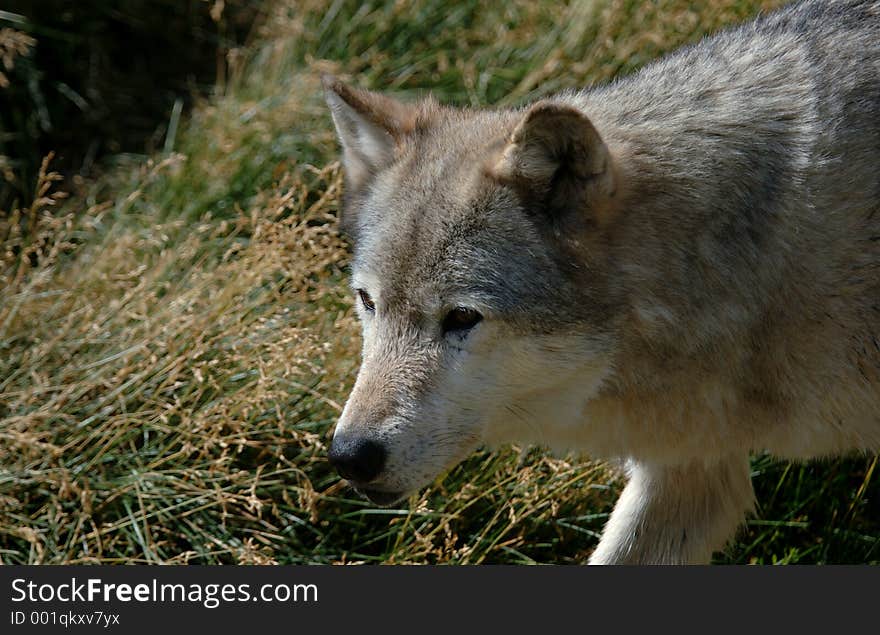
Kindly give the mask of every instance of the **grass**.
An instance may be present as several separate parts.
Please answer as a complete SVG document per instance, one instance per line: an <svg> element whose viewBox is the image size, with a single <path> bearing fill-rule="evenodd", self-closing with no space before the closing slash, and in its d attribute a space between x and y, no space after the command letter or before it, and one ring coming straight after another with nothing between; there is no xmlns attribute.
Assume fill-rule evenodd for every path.
<svg viewBox="0 0 880 635"><path fill-rule="evenodd" d="M336 145L317 78L322 69L406 96L429 91L458 104L513 104L566 87L607 80L700 35L777 3L724 0L716 3L607 1L563 3L527 0L503 3L456 2L276 0L249 52L232 61L223 93L199 104L153 158L120 155L101 180L83 185L68 199L57 193L50 163L45 165L32 206L0 214L0 559L4 563L549 563L582 563L593 548L622 483L606 466L574 457L552 457L532 447L479 453L398 509L376 510L357 498L341 484L325 460L330 433L358 366L359 335L345 281L348 249L335 224L341 184ZM880 562L880 481L873 458L794 466L758 456L753 466L761 507L719 562Z"/></svg>
<svg viewBox="0 0 880 635"><path fill-rule="evenodd" d="M17 180L0 179L0 209L31 204L31 186L44 154L55 152L54 168L69 177L76 174L90 179L106 156L131 151L150 152L159 147L173 119L166 116L176 104L184 108L198 92L210 92L213 83L222 89L224 78L222 61L245 42L251 21L260 14L261 0L84 0L4 0L0 15L0 152L14 168Z"/></svg>

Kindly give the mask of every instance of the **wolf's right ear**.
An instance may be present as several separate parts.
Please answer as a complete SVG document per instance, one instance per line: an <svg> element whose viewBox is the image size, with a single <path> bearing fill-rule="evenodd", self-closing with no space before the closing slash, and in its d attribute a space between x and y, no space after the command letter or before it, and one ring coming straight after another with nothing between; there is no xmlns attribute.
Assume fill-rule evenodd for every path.
<svg viewBox="0 0 880 635"><path fill-rule="evenodd" d="M330 109L335 127L343 149L343 165L345 170L347 187L357 191L376 173L391 163L396 148L416 126L419 110L417 106L409 105L375 92L350 87L334 77L326 74L322 76L326 102Z"/></svg>

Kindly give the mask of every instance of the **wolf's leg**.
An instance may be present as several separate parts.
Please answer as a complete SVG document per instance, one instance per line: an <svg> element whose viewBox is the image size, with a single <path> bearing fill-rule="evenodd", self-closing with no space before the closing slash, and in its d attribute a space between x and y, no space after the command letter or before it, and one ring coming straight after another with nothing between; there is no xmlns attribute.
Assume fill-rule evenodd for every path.
<svg viewBox="0 0 880 635"><path fill-rule="evenodd" d="M748 456L736 456L710 463L694 463L682 466L662 466L635 462L630 465L630 479L612 513L599 544L589 560L590 564L640 564L708 563L714 551L723 548L753 505L754 495L750 478Z"/></svg>

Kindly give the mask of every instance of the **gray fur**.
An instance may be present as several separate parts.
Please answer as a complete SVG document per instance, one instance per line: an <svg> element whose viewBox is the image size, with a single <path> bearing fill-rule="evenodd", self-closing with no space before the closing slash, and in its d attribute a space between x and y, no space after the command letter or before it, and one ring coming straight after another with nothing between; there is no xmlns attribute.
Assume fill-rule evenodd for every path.
<svg viewBox="0 0 880 635"><path fill-rule="evenodd" d="M628 459L632 477L592 562L703 562L728 539L752 503L745 461L750 450L801 458L880 449L880 37L880 1L801 2L690 46L604 87L568 92L523 110L456 110L430 102L408 106L327 80L328 97L342 141L349 188L344 216L355 241L354 280L378 299L376 315L365 315L364 363L338 429L379 438L389 449L388 464L370 488L404 494L422 486L483 442L525 441L584 451L599 457ZM458 305L473 307L486 318L465 337L442 335L443 314ZM682 531L695 538L685 546L667 542ZM358 137L359 124L372 130L368 144Z"/></svg>

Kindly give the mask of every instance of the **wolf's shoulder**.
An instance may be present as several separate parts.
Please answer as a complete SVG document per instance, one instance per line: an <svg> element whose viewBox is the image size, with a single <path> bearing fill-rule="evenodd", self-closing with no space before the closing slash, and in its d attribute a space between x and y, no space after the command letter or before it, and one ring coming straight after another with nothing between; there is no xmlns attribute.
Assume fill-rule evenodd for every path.
<svg viewBox="0 0 880 635"><path fill-rule="evenodd" d="M793 98L810 87L833 83L845 73L850 83L855 76L865 78L867 85L874 85L873 77L880 81L880 0L807 0L788 5L747 22L718 31L652 62L630 75L618 77L608 84L586 88L575 93L583 99L591 95L601 104L604 98L628 101L641 106L644 102L697 100L708 93L740 95L748 102L785 96Z"/></svg>
<svg viewBox="0 0 880 635"><path fill-rule="evenodd" d="M717 48L728 48L733 51L756 50L766 47L772 50L776 45L785 45L791 48L798 48L816 60L832 58L836 52L849 51L868 57L876 56L880 50L880 0L807 0L787 5L775 11L760 15L752 21L733 26L707 37L693 46L692 51L711 55Z"/></svg>

